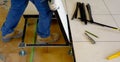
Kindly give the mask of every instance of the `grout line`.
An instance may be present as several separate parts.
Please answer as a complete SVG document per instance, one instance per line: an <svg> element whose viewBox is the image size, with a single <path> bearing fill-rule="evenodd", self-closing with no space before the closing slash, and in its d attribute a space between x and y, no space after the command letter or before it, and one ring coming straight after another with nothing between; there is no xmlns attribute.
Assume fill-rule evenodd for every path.
<svg viewBox="0 0 120 62"><path fill-rule="evenodd" d="M110 14L92 14L95 15L112 15ZM114 15L120 15L120 14L111 14Z"/></svg>
<svg viewBox="0 0 120 62"><path fill-rule="evenodd" d="M110 10L106 4L104 0L102 0L108 11L112 17L117 27L119 27L119 25L118 25L116 20Z"/></svg>
<svg viewBox="0 0 120 62"><path fill-rule="evenodd" d="M98 42L120 42L120 41L95 41ZM89 42L87 41L72 41L75 42Z"/></svg>

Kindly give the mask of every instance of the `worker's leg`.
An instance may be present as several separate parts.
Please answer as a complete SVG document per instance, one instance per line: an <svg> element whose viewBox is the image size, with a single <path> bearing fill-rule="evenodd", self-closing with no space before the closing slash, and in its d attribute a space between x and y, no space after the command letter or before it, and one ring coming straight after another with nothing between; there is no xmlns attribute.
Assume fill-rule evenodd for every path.
<svg viewBox="0 0 120 62"><path fill-rule="evenodd" d="M37 31L38 35L43 39L40 40L45 41L50 42L48 41L52 42L57 40L58 39L58 35L56 34L50 34L50 28L52 15L52 11L50 9L48 4L48 0L31 0L35 5L36 6L38 10L40 15L39 16L38 27Z"/></svg>
<svg viewBox="0 0 120 62"><path fill-rule="evenodd" d="M50 34L50 28L52 15L52 11L50 9L48 4L48 0L31 0L35 5L37 8L40 14L39 16L38 27L37 31L40 36L43 37L48 37Z"/></svg>
<svg viewBox="0 0 120 62"><path fill-rule="evenodd" d="M29 0L11 0L11 7L8 13L6 20L3 25L1 30L2 32L2 36L4 37L9 34L13 32L15 27L16 27L21 17L21 16L23 13L27 5Z"/></svg>

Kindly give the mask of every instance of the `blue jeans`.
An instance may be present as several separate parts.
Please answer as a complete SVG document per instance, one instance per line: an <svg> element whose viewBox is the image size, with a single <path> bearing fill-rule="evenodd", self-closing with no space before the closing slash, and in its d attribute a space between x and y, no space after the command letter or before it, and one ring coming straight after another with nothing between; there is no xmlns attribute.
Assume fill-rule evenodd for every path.
<svg viewBox="0 0 120 62"><path fill-rule="evenodd" d="M2 32L2 36L4 36L14 31L14 29L17 25L24 11L28 4L29 0L11 0L11 7L8 13L6 20L3 25L1 30ZM52 15L52 11L50 9L48 4L48 0L30 0L36 7L40 15L39 16L38 26L37 31L38 35L39 35L44 38L49 36L50 34L50 28Z"/></svg>

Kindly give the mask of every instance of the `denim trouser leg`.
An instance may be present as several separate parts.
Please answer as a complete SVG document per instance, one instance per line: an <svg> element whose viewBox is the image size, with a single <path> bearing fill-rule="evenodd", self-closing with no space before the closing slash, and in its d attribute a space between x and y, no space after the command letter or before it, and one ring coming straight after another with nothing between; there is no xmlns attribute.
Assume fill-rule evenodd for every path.
<svg viewBox="0 0 120 62"><path fill-rule="evenodd" d="M2 29L2 36L6 36L5 35L10 33L14 31L14 29L17 25L21 17L21 16L23 13L27 5L29 0L11 0L11 7L8 13L6 20L3 25L1 31Z"/></svg>
<svg viewBox="0 0 120 62"><path fill-rule="evenodd" d="M49 36L50 34L50 28L52 15L52 11L50 9L48 4L48 0L31 0L35 5L37 9L38 10L40 15L39 16L38 26L37 31L38 35L39 35L44 38Z"/></svg>
<svg viewBox="0 0 120 62"><path fill-rule="evenodd" d="M52 11L50 9L48 4L48 0L31 0L35 5L40 15L39 16L38 26L37 31L38 35L39 35L44 38L49 36L50 34L50 28L52 15Z"/></svg>

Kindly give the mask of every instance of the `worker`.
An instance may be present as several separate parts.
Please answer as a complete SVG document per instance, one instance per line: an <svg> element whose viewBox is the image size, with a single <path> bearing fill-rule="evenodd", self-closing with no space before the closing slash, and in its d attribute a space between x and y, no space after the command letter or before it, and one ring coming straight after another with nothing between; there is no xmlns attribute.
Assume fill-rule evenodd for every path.
<svg viewBox="0 0 120 62"><path fill-rule="evenodd" d="M11 39L16 38L20 38L23 34L23 32L14 30L18 23L24 11L28 4L29 0L11 0L11 6L5 21L1 29L0 28L1 35L0 33L1 37L1 40L4 42L9 42ZM37 35L37 40L41 42L42 41L46 42L47 43L52 42L56 42L59 38L59 37L58 33L50 33L50 28L52 15L52 11L50 9L48 4L48 0L30 0L36 7L40 15L39 14L39 19L37 28L37 32L38 36Z"/></svg>

